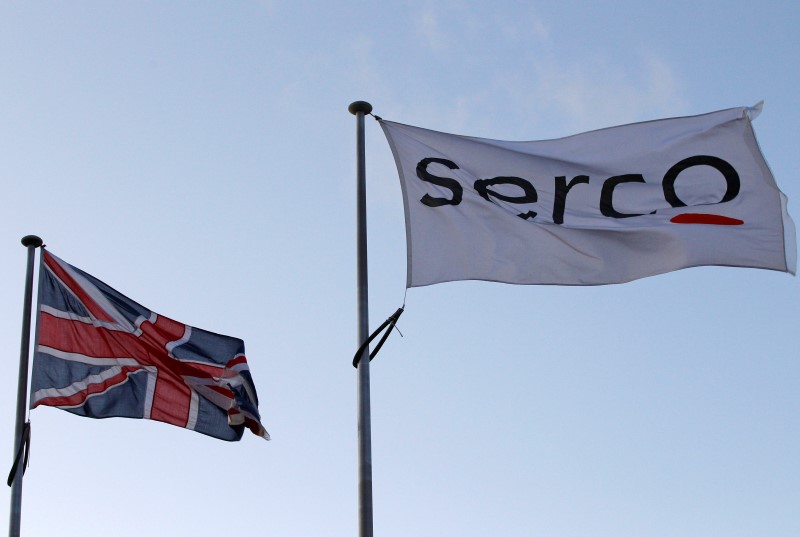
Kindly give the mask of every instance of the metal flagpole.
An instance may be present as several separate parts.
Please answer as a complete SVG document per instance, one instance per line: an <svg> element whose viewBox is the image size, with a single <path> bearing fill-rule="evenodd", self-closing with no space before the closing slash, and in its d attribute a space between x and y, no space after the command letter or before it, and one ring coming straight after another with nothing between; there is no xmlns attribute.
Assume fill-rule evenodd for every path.
<svg viewBox="0 0 800 537"><path fill-rule="evenodd" d="M356 116L357 124L357 267L358 345L362 344L369 336L368 303L367 249L366 203L365 143L364 128L364 115L372 112L372 107L368 102L356 101L349 105L348 110ZM358 377L358 451L359 537L373 537L372 469L370 396L369 353L368 346L363 351L358 363L357 373Z"/></svg>
<svg viewBox="0 0 800 537"><path fill-rule="evenodd" d="M29 353L34 263L35 250L43 244L42 239L33 235L29 235L22 238L21 242L27 249L27 266L23 312L18 385L14 445L14 453L18 453L22 440L28 403L27 398L27 392L29 361ZM24 463L16 464L16 469L12 484L9 532L9 537L19 537L20 533L22 486Z"/></svg>

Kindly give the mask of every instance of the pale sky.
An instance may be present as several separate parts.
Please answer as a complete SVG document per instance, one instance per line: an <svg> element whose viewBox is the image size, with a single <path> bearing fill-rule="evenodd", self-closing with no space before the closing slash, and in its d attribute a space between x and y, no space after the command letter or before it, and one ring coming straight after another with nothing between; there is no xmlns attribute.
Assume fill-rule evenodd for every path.
<svg viewBox="0 0 800 537"><path fill-rule="evenodd" d="M796 2L684 1L661 2L417 1L65 2L0 0L0 179L4 185L0 238L4 259L0 332L9 367L0 396L7 468L11 465L25 260L21 237L37 233L52 252L155 311L197 327L243 338L270 443L249 434L235 444L157 422L125 419L91 420L46 407L32 411L32 454L23 489L22 529L25 536L188 535L352 536L357 534L356 375L351 363L356 344L355 119L346 109L355 100L368 100L383 118L445 132L509 140L550 139L606 126L766 103L754 124L759 143L797 223L800 192L795 163L800 109L797 104L800 9ZM794 537L800 534L800 289L796 277L765 270L701 267L618 285L584 288L456 282L408 290L404 317L371 367L375 536L437 535L527 537ZM371 324L376 327L404 301L406 254L402 199L391 151L376 121L366 121Z"/></svg>

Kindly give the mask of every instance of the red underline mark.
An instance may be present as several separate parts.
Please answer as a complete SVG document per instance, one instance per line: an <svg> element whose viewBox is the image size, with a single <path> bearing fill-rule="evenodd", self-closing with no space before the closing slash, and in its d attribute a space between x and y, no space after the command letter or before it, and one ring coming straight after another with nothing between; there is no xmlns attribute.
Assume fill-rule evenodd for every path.
<svg viewBox="0 0 800 537"><path fill-rule="evenodd" d="M697 224L720 225L743 225L745 221L720 215L696 213L686 213L675 216L669 222L680 224Z"/></svg>

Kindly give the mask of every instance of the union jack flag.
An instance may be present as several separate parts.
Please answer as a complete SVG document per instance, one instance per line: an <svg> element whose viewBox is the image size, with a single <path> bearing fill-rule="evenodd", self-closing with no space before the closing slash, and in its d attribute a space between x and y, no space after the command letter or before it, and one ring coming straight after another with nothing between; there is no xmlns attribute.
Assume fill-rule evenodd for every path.
<svg viewBox="0 0 800 537"><path fill-rule="evenodd" d="M39 289L39 307L36 349L32 371L31 408L43 405L58 407L78 415L95 418L122 417L157 420L228 441L241 440L245 426L257 435L270 439L260 420L257 395L244 353L243 340L191 327L155 313L126 297L99 280L42 249Z"/></svg>

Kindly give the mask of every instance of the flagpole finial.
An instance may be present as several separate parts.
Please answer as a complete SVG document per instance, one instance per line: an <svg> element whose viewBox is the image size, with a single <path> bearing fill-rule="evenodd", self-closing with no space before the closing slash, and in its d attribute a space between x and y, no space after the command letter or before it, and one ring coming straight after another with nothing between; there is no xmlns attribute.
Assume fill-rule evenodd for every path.
<svg viewBox="0 0 800 537"><path fill-rule="evenodd" d="M33 246L37 248L43 245L43 240L39 237L35 235L27 235L21 239L21 243L26 247Z"/></svg>
<svg viewBox="0 0 800 537"><path fill-rule="evenodd" d="M355 101L349 105L348 109L351 114L355 115L361 112L365 114L368 114L372 112L373 108L371 104L365 101Z"/></svg>

